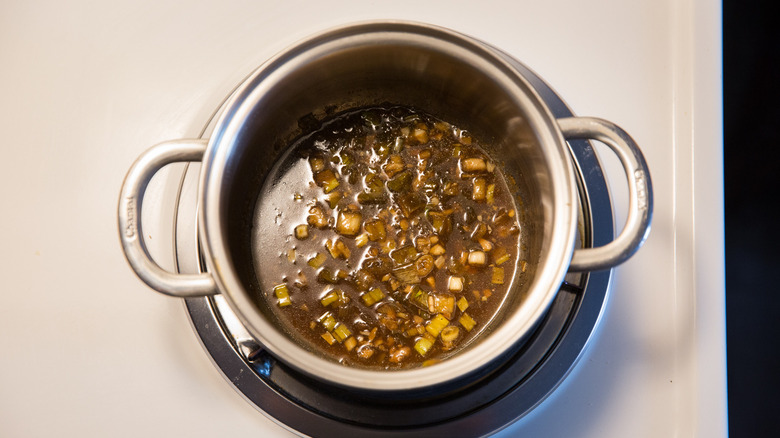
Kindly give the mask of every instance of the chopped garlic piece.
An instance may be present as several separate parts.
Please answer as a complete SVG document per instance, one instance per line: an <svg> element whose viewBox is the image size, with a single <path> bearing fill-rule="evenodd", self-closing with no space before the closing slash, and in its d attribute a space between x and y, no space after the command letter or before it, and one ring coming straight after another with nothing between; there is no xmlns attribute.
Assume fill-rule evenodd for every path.
<svg viewBox="0 0 780 438"><path fill-rule="evenodd" d="M485 266L487 259L485 252L481 251L470 251L468 255L468 264L472 266Z"/></svg>
<svg viewBox="0 0 780 438"><path fill-rule="evenodd" d="M455 292L459 292L463 290L463 279L462 277L454 276L450 276L448 282L448 289L451 291Z"/></svg>

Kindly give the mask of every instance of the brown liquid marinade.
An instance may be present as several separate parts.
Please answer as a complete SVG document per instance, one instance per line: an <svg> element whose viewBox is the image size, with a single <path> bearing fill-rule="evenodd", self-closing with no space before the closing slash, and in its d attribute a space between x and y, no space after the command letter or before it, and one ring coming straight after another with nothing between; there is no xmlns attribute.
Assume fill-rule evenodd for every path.
<svg viewBox="0 0 780 438"><path fill-rule="evenodd" d="M283 234L274 262L257 265L263 297L287 331L337 361L353 366L387 369L406 368L436 363L472 340L497 312L511 283L515 268L524 270L525 261L517 261L520 229L519 214L501 172L477 141L466 132L423 113L404 107L367 109L339 116L297 142L271 183L269 199L283 200L293 207L275 205L274 229L258 226L253 239L260 241L270 232Z"/></svg>

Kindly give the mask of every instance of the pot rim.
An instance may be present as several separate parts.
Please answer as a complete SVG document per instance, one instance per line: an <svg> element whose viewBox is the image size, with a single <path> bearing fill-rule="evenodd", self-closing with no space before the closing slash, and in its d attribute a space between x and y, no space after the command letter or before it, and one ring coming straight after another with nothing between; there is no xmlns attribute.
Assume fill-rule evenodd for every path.
<svg viewBox="0 0 780 438"><path fill-rule="evenodd" d="M285 363L309 375L338 385L369 390L394 391L418 389L442 384L473 374L510 350L528 335L547 312L567 271L573 252L577 220L574 172L564 138L554 117L534 88L500 52L470 37L442 27L406 21L371 21L345 25L316 34L281 52L259 67L231 97L217 122L203 158L199 186L199 232L208 269L232 310L263 346ZM240 135L241 121L254 106L263 90L271 87L286 72L323 50L355 44L365 44L383 39L430 45L455 52L487 69L483 73L514 91L513 96L526 111L529 124L538 137L551 175L552 196L550 241L520 310L509 315L489 336L489 342L478 342L435 366L400 370L372 370L345 366L313 354L276 329L274 325L259 314L250 296L246 293L233 267L224 237L224 219L220 208L226 197L221 184L230 155L230 144Z"/></svg>

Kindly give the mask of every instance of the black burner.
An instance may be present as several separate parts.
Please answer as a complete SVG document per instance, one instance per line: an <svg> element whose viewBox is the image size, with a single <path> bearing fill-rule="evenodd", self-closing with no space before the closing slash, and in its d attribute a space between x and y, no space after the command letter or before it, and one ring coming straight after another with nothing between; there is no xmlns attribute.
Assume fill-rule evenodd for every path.
<svg viewBox="0 0 780 438"><path fill-rule="evenodd" d="M185 301L193 325L207 350L226 377L248 400L278 421L305 435L398 436L453 434L457 436L477 436L490 434L507 426L533 409L559 385L576 363L595 328L606 300L611 270L584 274L569 274L546 316L529 339L508 357L502 365L470 386L463 388L446 388L438 391L394 394L392 398L335 387L300 374L268 354L255 340L235 336L228 327L235 316L224 314L227 306L218 304L219 298L193 298ZM573 141L569 143L578 176L582 205L580 235L583 246L599 246L613 240L612 209L605 178L591 145L586 141ZM536 89L557 118L573 115L561 99L539 77L522 65L507 57Z"/></svg>

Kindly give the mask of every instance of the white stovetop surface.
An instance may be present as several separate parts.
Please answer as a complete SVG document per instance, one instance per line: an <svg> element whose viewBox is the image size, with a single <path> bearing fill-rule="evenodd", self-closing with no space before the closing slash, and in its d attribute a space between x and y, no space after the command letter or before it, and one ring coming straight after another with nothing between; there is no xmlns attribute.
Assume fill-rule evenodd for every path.
<svg viewBox="0 0 780 438"><path fill-rule="evenodd" d="M242 77L274 53L310 33L347 22L375 18L404 18L444 25L500 47L536 71L564 97L577 114L599 116L618 123L635 137L646 155L654 182L655 212L652 233L643 250L616 271L612 294L598 331L575 370L556 392L533 412L505 431L504 435L601 437L724 436L726 432L725 338L723 266L720 3L696 0L628 1L452 1L448 2L392 1L268 2L226 1L206 7L205 2L165 1L11 1L0 5L0 128L3 154L0 163L2 305L0 309L0 436L285 436L289 434L246 403L217 372L191 330L181 301L154 293L134 276L122 255L117 235L116 212L119 188L127 168L144 149L160 141L196 135L215 105ZM611 178L618 205L625 205L620 178ZM604 157L611 175L621 176L612 157Z"/></svg>

